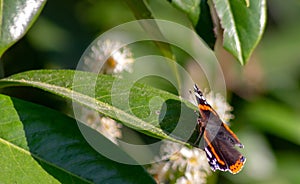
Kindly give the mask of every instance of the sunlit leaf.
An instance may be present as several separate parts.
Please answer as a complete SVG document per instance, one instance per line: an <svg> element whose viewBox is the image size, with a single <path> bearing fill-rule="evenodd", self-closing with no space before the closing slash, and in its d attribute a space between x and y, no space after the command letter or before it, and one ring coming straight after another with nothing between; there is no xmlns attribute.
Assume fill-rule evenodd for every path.
<svg viewBox="0 0 300 184"><path fill-rule="evenodd" d="M33 23L37 18L47 0L0 0L0 15L1 19L0 26L0 57L4 53L6 49L7 49L16 42L26 33Z"/></svg>
<svg viewBox="0 0 300 184"><path fill-rule="evenodd" d="M194 130L195 122L195 116L191 104L185 104L176 96L161 90L138 83L133 85L133 81L124 80L110 76L104 75L97 75L93 73L83 72L68 70L40 70L38 71L31 71L18 74L0 80L0 87L17 86L29 86L39 88L71 100L77 103L88 107L116 120L121 122L125 125L136 130L157 138L166 139L183 143L179 140L187 140ZM183 125L182 129L177 127L177 132L174 133L176 137L181 137L177 139L172 138L168 134L174 130L177 124ZM132 87L127 92L128 87Z"/></svg>
<svg viewBox="0 0 300 184"><path fill-rule="evenodd" d="M249 7L247 7L247 3L243 0L213 0L214 5L222 26L224 30L223 39L223 46L239 60L241 64L245 64L251 55L251 54L257 45L263 34L266 22L266 0L256 1L251 1Z"/></svg>

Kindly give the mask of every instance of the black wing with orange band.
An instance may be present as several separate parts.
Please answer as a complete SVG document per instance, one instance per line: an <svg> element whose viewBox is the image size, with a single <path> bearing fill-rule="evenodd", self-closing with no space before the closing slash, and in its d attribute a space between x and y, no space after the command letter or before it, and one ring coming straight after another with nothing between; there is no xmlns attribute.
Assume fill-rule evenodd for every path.
<svg viewBox="0 0 300 184"><path fill-rule="evenodd" d="M196 85L194 85L194 90L195 94L198 104L200 115L198 119L198 123L200 135L200 139L203 135L204 138L205 148L204 148L207 156L208 162L210 166L213 171L218 170L224 171L228 171L234 174L238 173L242 168L246 160L246 159L240 152L236 150L234 146L238 146L243 149L243 147L238 138L230 129L225 123L223 123L216 112L205 99L202 93Z"/></svg>

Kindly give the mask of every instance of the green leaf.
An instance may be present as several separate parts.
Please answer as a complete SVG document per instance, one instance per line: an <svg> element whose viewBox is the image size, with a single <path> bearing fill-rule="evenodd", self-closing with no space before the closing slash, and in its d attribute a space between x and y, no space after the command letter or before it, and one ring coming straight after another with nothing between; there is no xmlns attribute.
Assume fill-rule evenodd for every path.
<svg viewBox="0 0 300 184"><path fill-rule="evenodd" d="M179 9L187 14L189 18L193 24L195 26L197 23L199 18L200 12L200 0L172 0L172 4Z"/></svg>
<svg viewBox="0 0 300 184"><path fill-rule="evenodd" d="M126 165L115 162L103 156L90 147L81 134L75 120L55 111L42 106L23 101L6 96L0 95L1 112L0 121L0 158L1 168L0 181L3 183L101 183L139 183L143 182L155 183L152 179L141 166ZM106 146L115 147L114 150L118 150L118 148L107 140L107 144L99 146ZM91 133L96 131L86 127ZM100 139L105 139L101 135ZM123 153L119 150L118 153Z"/></svg>
<svg viewBox="0 0 300 184"><path fill-rule="evenodd" d="M81 104L99 112L104 115L119 121L124 125L151 136L162 139L167 139L185 144L187 144L178 140L187 140L193 132L196 122L196 118L192 108L196 107L189 103L184 103L176 96L166 92L138 83L133 84L134 82L128 79L124 80L106 75L97 75L92 73L68 70L38 70L21 73L0 80L0 88L11 86L29 86L39 88L71 100L74 102ZM173 137L167 135L173 132ZM172 138L177 136L177 139ZM172 131L176 128L175 132Z"/></svg>
<svg viewBox="0 0 300 184"><path fill-rule="evenodd" d="M0 0L0 56L1 57L5 51L12 45L16 42L26 33L33 23L37 18L47 0Z"/></svg>
<svg viewBox="0 0 300 184"><path fill-rule="evenodd" d="M241 64L245 64L246 62L257 45L263 34L266 22L266 0L256 1L251 1L249 8L244 0L213 0L214 5L222 26L224 30L223 39L223 46L239 60Z"/></svg>

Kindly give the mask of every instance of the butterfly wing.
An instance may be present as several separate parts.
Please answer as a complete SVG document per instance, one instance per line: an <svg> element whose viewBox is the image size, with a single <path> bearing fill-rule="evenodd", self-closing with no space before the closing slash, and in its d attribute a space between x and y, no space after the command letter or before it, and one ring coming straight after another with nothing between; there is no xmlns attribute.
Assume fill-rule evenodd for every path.
<svg viewBox="0 0 300 184"><path fill-rule="evenodd" d="M198 123L200 130L200 136L203 132L204 140L204 146L208 161L213 171L214 170L229 171L234 174L238 173L242 168L246 160L244 156L238 151L233 147L237 145L242 148L243 146L237 137L230 129L226 124L222 122L215 110L210 106L197 86L195 84L194 89L196 98L198 103L199 111L201 116L198 121Z"/></svg>
<svg viewBox="0 0 300 184"><path fill-rule="evenodd" d="M208 123L204 133L205 151L210 165L213 170L229 171L234 174L238 173L242 168L246 160L244 156L240 152L234 148L235 144L242 148L243 146L233 133L228 131L225 127L228 125L222 123L219 127L214 124L212 125Z"/></svg>

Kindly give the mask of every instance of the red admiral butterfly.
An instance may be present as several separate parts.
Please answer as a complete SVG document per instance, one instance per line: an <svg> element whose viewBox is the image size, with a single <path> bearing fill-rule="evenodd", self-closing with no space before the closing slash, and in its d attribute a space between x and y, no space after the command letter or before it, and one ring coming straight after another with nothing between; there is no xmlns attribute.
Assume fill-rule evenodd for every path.
<svg viewBox="0 0 300 184"><path fill-rule="evenodd" d="M198 124L199 131L199 135L196 142L198 142L204 136L204 149L208 158L208 162L210 166L213 171L218 170L224 171L228 171L234 174L238 173L242 168L246 160L246 158L238 151L233 147L237 145L241 148L245 147L240 142L236 135L232 132L228 126L221 120L216 112L208 103L199 89L195 83L194 90L197 101L200 114L197 120Z"/></svg>

